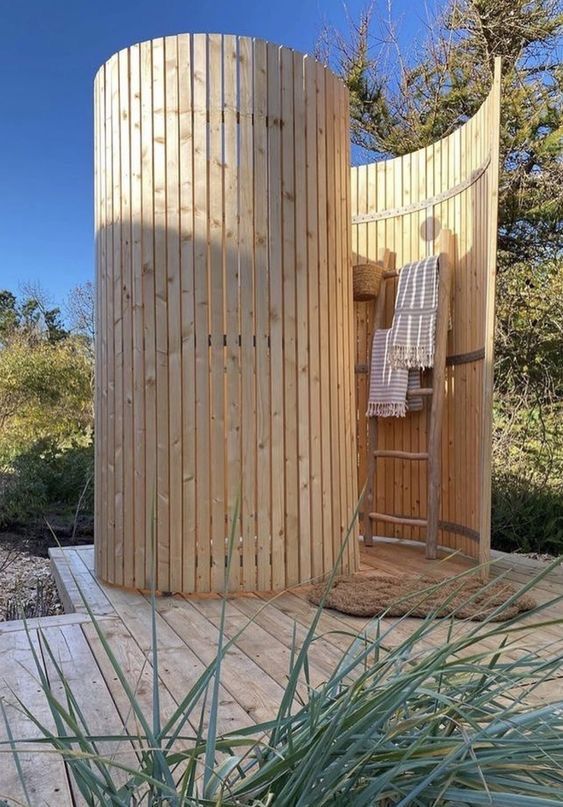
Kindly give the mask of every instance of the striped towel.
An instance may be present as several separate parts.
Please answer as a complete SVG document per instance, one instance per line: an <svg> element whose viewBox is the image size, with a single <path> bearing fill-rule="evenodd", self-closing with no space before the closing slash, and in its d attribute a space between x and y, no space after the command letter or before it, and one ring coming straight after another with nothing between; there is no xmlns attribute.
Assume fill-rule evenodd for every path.
<svg viewBox="0 0 563 807"><path fill-rule="evenodd" d="M433 366L438 295L438 257L433 256L406 265L400 270L395 309L387 356L390 365L396 368L424 368Z"/></svg>
<svg viewBox="0 0 563 807"><path fill-rule="evenodd" d="M420 388L420 372L415 369L410 370L406 368L392 368L388 361L388 355L390 343L391 329L376 331L373 338L371 364L370 382L367 417L404 417L408 411L419 411L423 407L422 397L407 400L407 389Z"/></svg>

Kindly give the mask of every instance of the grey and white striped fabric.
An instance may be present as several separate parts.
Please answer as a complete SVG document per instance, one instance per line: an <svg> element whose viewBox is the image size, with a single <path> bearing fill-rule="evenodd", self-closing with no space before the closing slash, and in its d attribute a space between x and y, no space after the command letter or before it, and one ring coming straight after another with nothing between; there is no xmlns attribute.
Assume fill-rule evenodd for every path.
<svg viewBox="0 0 563 807"><path fill-rule="evenodd" d="M408 391L415 389L419 389L421 386L421 374L419 368L409 368L408 373ZM407 398L407 412L421 411L423 408L423 398L420 396L417 397Z"/></svg>
<svg viewBox="0 0 563 807"><path fill-rule="evenodd" d="M424 368L433 366L438 298L438 256L432 256L406 265L400 270L394 316L389 339L387 358L390 365L395 368Z"/></svg>
<svg viewBox="0 0 563 807"><path fill-rule="evenodd" d="M412 389L420 387L420 371L416 369L392 368L388 361L388 353L390 341L391 329L375 331L372 347L370 382L367 417L404 417L408 411L418 411L423 408L422 397L407 399L407 389Z"/></svg>

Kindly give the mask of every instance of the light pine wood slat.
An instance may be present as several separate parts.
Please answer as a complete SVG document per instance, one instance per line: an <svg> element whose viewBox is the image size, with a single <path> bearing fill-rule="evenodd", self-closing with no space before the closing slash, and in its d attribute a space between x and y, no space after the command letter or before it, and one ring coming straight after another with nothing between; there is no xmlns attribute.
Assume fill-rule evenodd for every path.
<svg viewBox="0 0 563 807"><path fill-rule="evenodd" d="M210 568L211 558L210 535L211 508L210 495L210 429L209 350L208 337L210 325L209 316L209 283L206 273L209 246L208 191L207 82L207 36L198 34L193 36L194 177L194 305L196 414L195 425L196 449L196 535L206 535L208 540L197 541L196 591L210 591Z"/></svg>
<svg viewBox="0 0 563 807"><path fill-rule="evenodd" d="M183 503L182 412L182 308L180 254L180 208L179 105L178 37L171 36L164 39L165 59L165 132L166 154L166 274L168 309L168 391L169 479L169 560L168 589L175 591L182 588L183 520L182 507Z"/></svg>
<svg viewBox="0 0 563 807"><path fill-rule="evenodd" d="M225 387L224 307L223 198L224 167L222 111L223 107L223 58L222 39L220 35L213 35L208 37L208 67L209 77L208 100L209 109L208 158L209 251L208 266L210 293L210 351L211 418L210 455L213 459L210 488L211 510L211 590L218 590L223 586L226 528L224 507L225 495Z"/></svg>
<svg viewBox="0 0 563 807"><path fill-rule="evenodd" d="M236 119L238 106L237 83L237 71L232 65L237 65L239 57L237 37L227 35L223 40L224 82L224 227L226 310L226 483L227 487L226 500L229 530L234 517L241 491L241 464L242 458L240 421L241 415L241 356L239 344L240 324L240 300L237 231L238 203L237 194L238 172L238 144ZM235 532L236 540L230 572L230 588L239 588L241 577L241 559L239 537L242 533L239 511Z"/></svg>
<svg viewBox="0 0 563 807"><path fill-rule="evenodd" d="M320 317L318 254L319 256L317 152L317 71L315 62L310 59L305 59L305 100L306 152L305 158L306 184L306 200L308 307L308 355L311 367L319 367L320 351L319 329ZM314 578L322 573L323 566L322 547L323 514L322 500L321 409L322 405L320 373L309 373L310 460L311 546L311 574Z"/></svg>
<svg viewBox="0 0 563 807"><path fill-rule="evenodd" d="M241 392L241 475L242 585L246 590L256 589L256 406L255 355L256 351L255 300L254 219L253 154L254 149L252 120L253 106L252 98L253 62L252 41L243 37L239 42L239 106L240 114L239 137L240 150L239 159L239 234L240 312Z"/></svg>
<svg viewBox="0 0 563 807"><path fill-rule="evenodd" d="M193 590L195 586L197 549L196 536L196 405L195 370L195 326L194 265L194 123L191 82L182 81L179 77L190 73L192 62L192 38L188 35L180 35L178 39L179 179L180 273L181 323L182 477L182 522L181 526L182 578L182 589Z"/></svg>
<svg viewBox="0 0 563 807"><path fill-rule="evenodd" d="M311 468L310 386L309 332L310 302L308 294L307 225L307 211L306 158L307 136L305 70L307 61L295 52L293 56L294 86L295 164L295 255L296 339L297 427L298 499L299 580L309 579L312 575ZM300 137L301 131L306 136Z"/></svg>
<svg viewBox="0 0 563 807"><path fill-rule="evenodd" d="M266 42L255 40L253 68L254 80L253 110L254 120L254 226L255 242L254 246L256 351L256 525L257 589L265 590L272 587L272 572L270 560L272 550L271 491L272 478L270 421L271 398L270 321L270 268L268 258L268 164L267 160L268 134L267 119L268 59Z"/></svg>

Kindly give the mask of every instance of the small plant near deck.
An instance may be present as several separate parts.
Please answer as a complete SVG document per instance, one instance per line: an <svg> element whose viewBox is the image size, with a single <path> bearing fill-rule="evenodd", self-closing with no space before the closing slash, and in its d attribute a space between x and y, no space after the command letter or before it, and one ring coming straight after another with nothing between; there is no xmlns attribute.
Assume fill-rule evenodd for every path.
<svg viewBox="0 0 563 807"><path fill-rule="evenodd" d="M437 619L436 612L421 621L406 639L396 640L405 619L390 624L375 618L363 635L350 635L350 647L323 686L312 688L308 676L308 655L316 637L322 602L301 647L294 646L286 691L274 721L218 735L219 693L222 659L241 633L227 641L224 637L225 597L216 658L166 721L161 715L156 606L153 600L151 665L153 674L153 715L145 714L101 627L90 612L95 629L127 698L138 729L134 735L97 736L89 727L47 641L42 637L43 651L62 683L64 696L57 695L37 655L37 674L51 708L54 728L41 724L20 700L19 707L42 732L38 747L61 754L86 804L131 807L137 805L183 807L190 805L317 807L321 805L363 806L490 805L497 807L539 807L560 803L563 790L563 703L531 705L529 696L561 674L561 657L540 656L526 650L525 634L540 625L560 625L563 620L548 618L555 599L533 610L535 625L519 616L501 624L491 622L492 615L479 624ZM9 738L2 750L13 754L17 766L19 741L12 736L3 706ZM501 609L528 591L554 567L554 563L515 594ZM305 683L307 696L297 696Z"/></svg>

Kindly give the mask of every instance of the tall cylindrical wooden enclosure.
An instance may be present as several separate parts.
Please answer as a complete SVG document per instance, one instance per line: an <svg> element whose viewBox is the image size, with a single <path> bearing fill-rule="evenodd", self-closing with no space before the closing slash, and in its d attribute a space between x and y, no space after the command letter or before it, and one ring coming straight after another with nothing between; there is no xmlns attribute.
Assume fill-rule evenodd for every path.
<svg viewBox="0 0 563 807"><path fill-rule="evenodd" d="M440 543L486 562L490 554L490 469L492 398L492 374L499 147L500 63L497 59L493 89L476 114L451 135L426 148L398 158L352 168L352 246L354 263L380 259L385 249L391 250L398 268L408 262L438 253L441 229L451 230L455 241L451 311L452 328L448 338L445 409L442 424L442 457ZM374 496L375 512L417 518L426 518L427 463L379 457L376 462ZM368 432L366 415L369 381L367 376L374 309L372 303L356 303L356 380L358 427L358 474L360 486L364 484L367 471ZM378 423L378 449L425 453L428 443L427 405L421 412L411 412L404 418L379 418ZM375 522L376 535L425 541L425 528L380 522ZM397 281L387 281L395 285L386 296L385 328L391 325Z"/></svg>
<svg viewBox="0 0 563 807"><path fill-rule="evenodd" d="M340 81L315 60L263 41L220 35L179 35L137 44L116 54L100 69L95 80L95 153L97 272L96 486L96 570L105 582L148 589L154 560L157 590L189 593L222 590L230 526L238 507L229 584L230 590L275 590L327 573L335 562L356 503L353 326L349 216L350 190L347 91ZM357 566L357 544L352 539L344 552L341 569L352 572Z"/></svg>

